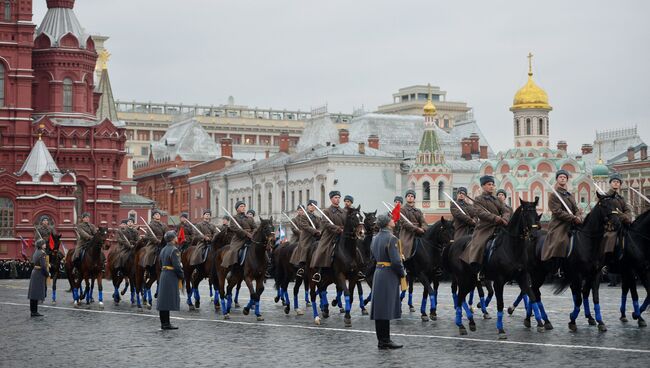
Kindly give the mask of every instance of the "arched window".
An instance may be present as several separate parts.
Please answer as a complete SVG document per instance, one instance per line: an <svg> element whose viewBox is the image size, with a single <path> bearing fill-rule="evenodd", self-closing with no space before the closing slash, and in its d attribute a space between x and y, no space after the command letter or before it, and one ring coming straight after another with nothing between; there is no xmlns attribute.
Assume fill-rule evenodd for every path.
<svg viewBox="0 0 650 368"><path fill-rule="evenodd" d="M8 198L4 197L0 197L0 238L14 238L14 205L12 200Z"/></svg>
<svg viewBox="0 0 650 368"><path fill-rule="evenodd" d="M520 121L518 118L516 121L515 131L515 135L520 135Z"/></svg>
<svg viewBox="0 0 650 368"><path fill-rule="evenodd" d="M321 206L325 206L325 186L323 185L321 185L320 192L321 190L320 200L320 204Z"/></svg>
<svg viewBox="0 0 650 368"><path fill-rule="evenodd" d="M270 191L268 194L268 213L270 216L273 212L272 211L272 194Z"/></svg>
<svg viewBox="0 0 650 368"><path fill-rule="evenodd" d="M531 135L532 133L531 125L531 121L528 117L526 120L526 124L525 129L526 127L526 133L527 135Z"/></svg>
<svg viewBox="0 0 650 368"><path fill-rule="evenodd" d="M69 78L65 78L63 81L63 111L66 112L72 112L73 102L73 97L72 88L73 90L72 80Z"/></svg>
<svg viewBox="0 0 650 368"><path fill-rule="evenodd" d="M255 205L258 207L258 211L261 212L262 210L261 195L258 191L257 202ZM249 208L252 208L252 204L251 207Z"/></svg>
<svg viewBox="0 0 650 368"><path fill-rule="evenodd" d="M11 1L9 0L5 0L4 3L4 20L7 21L11 21Z"/></svg>
<svg viewBox="0 0 650 368"><path fill-rule="evenodd" d="M538 133L539 135L543 135L544 133L544 122L542 118L540 118L538 122Z"/></svg>
<svg viewBox="0 0 650 368"><path fill-rule="evenodd" d="M284 190L282 190L281 195L281 207L283 212L287 211L286 210L286 194Z"/></svg>
<svg viewBox="0 0 650 368"><path fill-rule="evenodd" d="M4 106L5 104L5 69L4 65L0 63L0 106Z"/></svg>
<svg viewBox="0 0 650 368"><path fill-rule="evenodd" d="M446 197L444 195L444 182L440 181L438 184L438 200L440 201L444 201Z"/></svg>
<svg viewBox="0 0 650 368"><path fill-rule="evenodd" d="M423 200L428 201L430 200L430 183L427 181L426 180L423 184Z"/></svg>

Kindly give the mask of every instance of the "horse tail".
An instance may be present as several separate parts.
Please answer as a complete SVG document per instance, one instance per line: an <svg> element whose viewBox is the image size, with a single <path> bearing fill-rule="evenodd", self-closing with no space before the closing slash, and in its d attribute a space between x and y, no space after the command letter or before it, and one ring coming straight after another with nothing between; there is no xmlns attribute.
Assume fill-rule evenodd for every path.
<svg viewBox="0 0 650 368"><path fill-rule="evenodd" d="M571 282L570 278L565 275L565 277L558 279L554 282L553 294L556 295L563 293L566 289L570 286Z"/></svg>

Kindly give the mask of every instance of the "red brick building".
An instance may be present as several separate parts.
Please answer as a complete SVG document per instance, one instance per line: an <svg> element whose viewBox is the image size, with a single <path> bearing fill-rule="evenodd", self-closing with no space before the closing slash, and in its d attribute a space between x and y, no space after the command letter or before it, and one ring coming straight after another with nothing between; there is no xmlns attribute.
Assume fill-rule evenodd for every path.
<svg viewBox="0 0 650 368"><path fill-rule="evenodd" d="M42 215L47 215L61 233L68 249L74 245L73 227L81 212L90 211L92 223L114 227L120 220L121 169L125 165L125 126L108 118L98 119L95 115L102 93L95 91L94 73L97 56L93 40L80 25L73 11L75 0L47 0L48 11L37 30L32 22L32 0L6 1L0 27L0 168L0 258L15 258L20 256L20 237L32 238L34 225Z"/></svg>

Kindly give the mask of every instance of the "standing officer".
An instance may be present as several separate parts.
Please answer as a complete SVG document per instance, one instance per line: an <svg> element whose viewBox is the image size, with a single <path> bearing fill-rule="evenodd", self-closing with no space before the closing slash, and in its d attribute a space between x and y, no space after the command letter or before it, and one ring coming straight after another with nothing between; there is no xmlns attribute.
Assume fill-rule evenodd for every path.
<svg viewBox="0 0 650 368"><path fill-rule="evenodd" d="M421 210L415 207L415 202L416 194L414 190L410 189L405 193L406 205L401 208L401 212L411 223L404 220L400 221L401 230L400 233L399 238L402 244L403 250L403 255L405 258L409 258L414 248L414 243L417 237L421 236L425 232L427 225Z"/></svg>
<svg viewBox="0 0 650 368"><path fill-rule="evenodd" d="M453 217L454 235L454 240L457 240L464 236L471 235L476 225L476 221L473 214L473 206L465 201L467 194L467 189L464 187L460 187L457 192L456 203L451 203L450 211Z"/></svg>
<svg viewBox="0 0 650 368"><path fill-rule="evenodd" d="M44 300L46 296L46 280L49 275L48 270L48 265L46 260L46 256L44 251L46 244L45 240L39 239L35 244L36 249L32 257L32 262L34 265L31 274L28 292L28 298L30 301L30 305L31 317L39 317L43 315L38 312L38 304L40 300Z"/></svg>
<svg viewBox="0 0 650 368"><path fill-rule="evenodd" d="M397 349L403 346L393 342L390 338L390 320L401 318L400 293L400 278L405 277L406 274L397 245L399 241L392 233L395 223L389 215L382 214L377 217L377 224L380 229L379 233L373 237L371 248L372 254L377 263L372 286L372 300L370 316L375 322L376 333L378 341L378 348L382 350L387 349Z"/></svg>
<svg viewBox="0 0 650 368"><path fill-rule="evenodd" d="M334 223L332 224L324 218L321 222L321 229L320 227L321 237L319 243L313 254L310 266L313 269L317 268L318 270L312 277L312 281L318 283L321 279L321 274L322 268L326 268L331 267L334 251L334 247L338 240L340 235L343 231L345 220L345 213L339 206L341 196L339 191L330 191L329 196L331 203L330 207L323 210L323 213Z"/></svg>
<svg viewBox="0 0 650 368"><path fill-rule="evenodd" d="M202 216L203 220L195 225L204 236L199 242L197 249L192 254L190 261L190 265L193 266L201 264L205 261L207 254L208 249L217 233L216 226L210 222L211 218L211 211L207 209L203 211ZM201 236L198 233L197 236Z"/></svg>
<svg viewBox="0 0 650 368"><path fill-rule="evenodd" d="M480 220L476 228L468 245L459 258L467 264L471 266L473 272L477 273L477 277L478 281L483 281L483 275L481 271L481 266L483 261L484 253L487 241L491 238L499 226L505 226L508 222L503 217L506 210L502 202L494 197L495 185L494 177L486 175L480 178L480 183L483 191L482 195L475 199L474 213Z"/></svg>
<svg viewBox="0 0 650 368"><path fill-rule="evenodd" d="M256 225L253 218L246 215L246 204L242 201L238 201L235 205L236 214L234 215L236 223L232 220L229 226L229 230L233 231L234 235L229 246L229 250L225 251L222 263L222 267L230 267L237 264L240 250L252 240L253 233L256 227Z"/></svg>
<svg viewBox="0 0 650 368"><path fill-rule="evenodd" d="M319 225L320 227L320 219L314 215L315 207L318 202L310 198L307 203L307 214L302 213L295 217L295 222L300 231L299 240L299 244L294 251L290 260L291 263L299 268L296 276L303 277L309 249L318 239L320 236ZM313 222L314 226L310 223Z"/></svg>
<svg viewBox="0 0 650 368"><path fill-rule="evenodd" d="M161 273L159 283L160 283L157 301L157 309L159 313L161 324L161 329L166 330L178 329L179 328L170 324L170 311L180 311L180 295L179 290L181 286L180 283L184 277L177 240L177 236L175 231L169 231L164 235L165 247L160 251Z"/></svg>

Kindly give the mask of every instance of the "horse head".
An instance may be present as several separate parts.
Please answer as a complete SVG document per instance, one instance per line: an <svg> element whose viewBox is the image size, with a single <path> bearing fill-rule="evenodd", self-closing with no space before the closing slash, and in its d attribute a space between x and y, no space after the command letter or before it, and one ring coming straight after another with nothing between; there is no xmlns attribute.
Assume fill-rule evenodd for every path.
<svg viewBox="0 0 650 368"><path fill-rule="evenodd" d="M424 240L433 244L436 248L441 249L447 246L453 242L454 230L453 224L451 220L446 220L443 215L440 220L431 226L429 226L423 236Z"/></svg>
<svg viewBox="0 0 650 368"><path fill-rule="evenodd" d="M509 233L512 235L518 236L526 240L530 239L533 235L533 231L539 228L539 217L537 211L537 206L539 201L539 197L535 197L535 200L531 202L519 199L520 205L515 211L512 216L507 227Z"/></svg>
<svg viewBox="0 0 650 368"><path fill-rule="evenodd" d="M216 249L220 248L230 243L231 240L234 235L234 232L229 229L230 228L226 226L217 233L215 237L213 237L211 246Z"/></svg>
<svg viewBox="0 0 650 368"><path fill-rule="evenodd" d="M355 239L359 240L364 238L365 234L364 222L363 222L361 214L361 208L359 205L357 208L351 207L347 209L347 213L345 222L344 227L344 234L346 238Z"/></svg>
<svg viewBox="0 0 650 368"><path fill-rule="evenodd" d="M618 215L620 211L617 207L614 195L601 194L597 192L598 201L594 206L584 221L583 230L595 232L601 232L605 227L617 231L621 226L621 222Z"/></svg>
<svg viewBox="0 0 650 368"><path fill-rule="evenodd" d="M366 233L370 234L374 233L376 226L376 218L377 210L373 211L375 212L363 212L364 218L364 222L363 222Z"/></svg>
<svg viewBox="0 0 650 368"><path fill-rule="evenodd" d="M258 244L262 244L266 247L270 247L275 241L275 231L273 223L273 217L268 219L264 219L260 217L260 224L258 228L254 231L253 236L253 241Z"/></svg>

